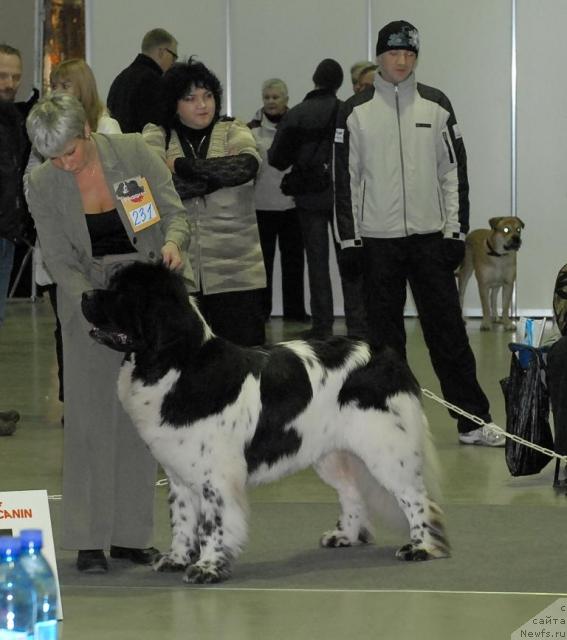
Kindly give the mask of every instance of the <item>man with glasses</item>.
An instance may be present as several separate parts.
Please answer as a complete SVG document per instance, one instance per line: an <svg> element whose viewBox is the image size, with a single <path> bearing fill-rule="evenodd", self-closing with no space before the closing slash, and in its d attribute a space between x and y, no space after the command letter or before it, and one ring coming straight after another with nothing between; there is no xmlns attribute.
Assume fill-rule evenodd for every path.
<svg viewBox="0 0 567 640"><path fill-rule="evenodd" d="M162 99L160 77L174 64L178 57L177 50L178 44L175 38L168 32L160 28L156 28L146 33L142 40L141 51L132 63L117 76L111 85L108 95L107 104L112 117L117 118L123 133L141 132L144 126L150 122L156 123L160 121L159 117Z"/></svg>

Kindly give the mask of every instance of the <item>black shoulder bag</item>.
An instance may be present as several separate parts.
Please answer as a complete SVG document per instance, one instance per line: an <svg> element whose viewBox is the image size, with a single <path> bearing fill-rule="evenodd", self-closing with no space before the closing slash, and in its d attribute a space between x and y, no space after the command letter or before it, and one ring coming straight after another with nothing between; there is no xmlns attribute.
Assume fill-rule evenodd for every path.
<svg viewBox="0 0 567 640"><path fill-rule="evenodd" d="M336 104L331 115L329 123L325 129L325 134L321 139L312 157L316 159L315 162L302 166L298 164L294 164L291 171L283 176L280 185L280 189L284 195L293 196L301 195L309 193L320 193L326 191L332 184L331 166L327 159L323 161L318 161L320 151L324 144L328 143L335 127L336 119L340 102L337 98Z"/></svg>

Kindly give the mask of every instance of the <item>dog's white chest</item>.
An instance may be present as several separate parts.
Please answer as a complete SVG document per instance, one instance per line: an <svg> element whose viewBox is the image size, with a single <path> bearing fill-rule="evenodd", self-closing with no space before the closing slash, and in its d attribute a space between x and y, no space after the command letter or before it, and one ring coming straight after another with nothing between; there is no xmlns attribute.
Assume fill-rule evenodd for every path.
<svg viewBox="0 0 567 640"><path fill-rule="evenodd" d="M171 391L180 376L180 372L174 369L169 370L155 385L148 385L134 378L133 373L135 365L135 361L125 361L121 367L118 379L118 396L125 410L129 415L143 438L150 444L161 424L161 411L163 400L167 393Z"/></svg>

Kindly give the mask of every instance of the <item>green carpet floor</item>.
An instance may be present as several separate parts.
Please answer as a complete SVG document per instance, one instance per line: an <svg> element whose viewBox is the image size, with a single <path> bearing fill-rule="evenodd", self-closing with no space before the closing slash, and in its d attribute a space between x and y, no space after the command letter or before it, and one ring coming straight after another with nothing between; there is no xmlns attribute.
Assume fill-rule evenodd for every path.
<svg viewBox="0 0 567 640"><path fill-rule="evenodd" d="M318 547L318 536L336 522L337 506L330 504L255 503L252 507L249 545L236 563L232 579L222 584L220 588L463 591L541 593L567 593L565 534L566 518L562 509L544 507L488 506L451 506L446 508L447 526L453 550L452 558L427 562L407 563L394 558L395 549L406 542L403 536L381 531L375 544L347 549L323 549ZM161 574L123 562L111 561L111 572L102 576L83 576L74 569L74 553L58 552L59 579L63 586L79 586L180 587L181 574ZM162 550L168 547L168 532L165 523L156 541Z"/></svg>

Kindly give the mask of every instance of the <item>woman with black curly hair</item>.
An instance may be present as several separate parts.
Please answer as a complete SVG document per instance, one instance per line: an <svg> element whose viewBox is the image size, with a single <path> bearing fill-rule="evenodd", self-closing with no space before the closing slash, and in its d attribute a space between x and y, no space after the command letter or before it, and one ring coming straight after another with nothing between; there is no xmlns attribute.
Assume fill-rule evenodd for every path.
<svg viewBox="0 0 567 640"><path fill-rule="evenodd" d="M174 182L186 208L192 231L189 255L196 278L200 308L215 333L238 344L249 346L264 344L265 338L262 296L267 283L255 212L253 180L259 168L260 158L253 135L244 123L229 117L221 117L222 87L217 77L202 63L190 60L173 66L163 77L164 97L164 114L161 124L147 124L143 131L144 139L161 157L173 173Z"/></svg>

